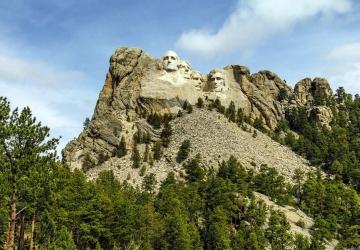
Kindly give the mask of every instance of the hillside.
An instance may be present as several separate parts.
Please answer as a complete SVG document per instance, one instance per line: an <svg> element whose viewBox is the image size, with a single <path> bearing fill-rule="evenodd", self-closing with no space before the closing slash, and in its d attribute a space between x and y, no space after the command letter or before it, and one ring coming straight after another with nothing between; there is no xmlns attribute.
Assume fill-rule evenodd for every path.
<svg viewBox="0 0 360 250"><path fill-rule="evenodd" d="M78 138L68 143L62 152L64 163L73 170L82 169L89 180L95 180L105 171L111 171L117 179L140 189L151 184L154 191L162 193L164 184L173 173L181 188L192 188L188 178L196 178L200 189L202 185L211 185L213 170L221 177L223 170L234 185L240 185L240 195L249 200L252 195L244 194L243 188L256 191L260 208L263 201L269 210L263 229L272 223L273 216L285 219L293 238L297 239L296 244L305 244L300 236L311 239L312 245L319 245L312 249L322 249L322 243L328 249L334 249L340 234L335 228L329 229L334 217L338 215L339 231L346 219L337 213L345 208L341 206L330 212L315 205L317 198L312 196L314 191L325 192L321 199L334 201L333 190L338 189L344 190L339 196L349 195L354 197L352 206L358 207L359 198L337 181L341 178L348 182L352 169L338 172L342 163L335 162L341 158L341 152L337 148L345 130L338 128L350 123L345 119L351 119L345 100L349 96L340 89L334 94L325 78L306 78L298 82L293 89L275 73L266 70L251 74L247 67L240 65L229 65L221 69L215 69L206 74L194 70L189 63L181 60L175 52L169 51L160 59L155 59L140 49L119 48L111 58L109 71L95 108L94 114ZM230 217L235 231L240 229L249 222ZM352 153L349 146L343 146L344 162ZM247 168L245 176L236 177L243 167ZM352 174L350 182L357 183L357 176ZM321 166L326 172L316 172ZM354 209L350 216L357 216ZM200 215L199 220L205 219ZM307 214L298 209L303 209Z"/></svg>
<svg viewBox="0 0 360 250"><path fill-rule="evenodd" d="M261 165L265 164L276 169L291 182L295 169L300 169L306 172L311 169L307 160L299 156L286 146L280 144L272 139L267 135L249 125L244 125L249 129L245 132L243 128L234 123L229 122L225 116L214 111L210 111L205 108L194 108L193 112L189 114L186 113L181 117L176 118L170 122L173 132L169 146L163 149L163 157L152 166L147 163L142 164L147 167L147 173L154 173L157 180L161 181L166 177L169 172L175 171L182 172L183 169L180 164L176 162L176 156L180 146L184 140L189 140L191 144L191 148L189 158L193 157L200 152L202 158L202 164L217 169L220 162L228 159L232 155L239 159L243 166L249 169L259 170ZM91 169L86 173L89 178L96 178L100 171L111 169L120 180L124 180L130 176L132 181L139 185L141 184L140 169L134 169L132 165L131 152L126 156L121 158L113 157L102 163L102 164ZM138 144L140 155L144 156L145 144ZM255 130L258 132L256 138L252 137Z"/></svg>

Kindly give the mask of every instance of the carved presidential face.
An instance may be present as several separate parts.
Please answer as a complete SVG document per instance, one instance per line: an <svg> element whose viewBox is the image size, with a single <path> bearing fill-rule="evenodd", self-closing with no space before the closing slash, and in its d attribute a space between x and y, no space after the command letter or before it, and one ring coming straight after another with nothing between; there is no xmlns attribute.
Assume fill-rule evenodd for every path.
<svg viewBox="0 0 360 250"><path fill-rule="evenodd" d="M181 61L179 65L179 69L182 74L183 74L184 78L189 79L191 78L191 69L192 69L190 65L191 64L189 64L185 61Z"/></svg>
<svg viewBox="0 0 360 250"><path fill-rule="evenodd" d="M202 79L202 75L198 72L194 72L191 74L191 78L193 82L196 89L198 90L202 90L202 86L203 84Z"/></svg>
<svg viewBox="0 0 360 250"><path fill-rule="evenodd" d="M178 70L179 62L179 58L177 54L173 51L167 51L163 57L163 66L166 71L176 71Z"/></svg>
<svg viewBox="0 0 360 250"><path fill-rule="evenodd" d="M213 88L214 91L217 92L221 92L225 90L225 81L223 73L219 72L216 72L211 75L210 76L210 83Z"/></svg>

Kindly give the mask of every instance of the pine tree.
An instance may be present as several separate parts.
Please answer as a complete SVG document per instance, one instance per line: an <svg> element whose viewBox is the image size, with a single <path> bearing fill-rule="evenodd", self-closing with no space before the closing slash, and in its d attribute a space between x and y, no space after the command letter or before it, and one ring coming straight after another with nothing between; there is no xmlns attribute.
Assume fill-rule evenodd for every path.
<svg viewBox="0 0 360 250"><path fill-rule="evenodd" d="M207 231L207 243L209 246L208 250L209 249L218 250L222 250L231 249L231 244L229 232L227 219L225 211L220 207L216 207L214 211L210 214L209 223L209 225Z"/></svg>
<svg viewBox="0 0 360 250"><path fill-rule="evenodd" d="M27 107L20 112L16 109L11 112L10 103L4 98L0 97L0 165L2 169L2 174L9 180L10 190L10 204L9 211L10 217L8 233L6 243L6 249L13 249L15 241L15 231L17 216L17 207L23 194L21 193L26 191L27 187L18 182L38 173L46 175L50 173L51 169L49 166L55 161L55 149L59 139L49 139L49 128L42 126L32 115L31 110Z"/></svg>
<svg viewBox="0 0 360 250"><path fill-rule="evenodd" d="M144 176L146 172L147 169L145 165L142 165L140 169L139 174L140 176Z"/></svg>
<svg viewBox="0 0 360 250"><path fill-rule="evenodd" d="M92 158L91 158L89 153L86 153L84 159L82 163L82 169L85 173L86 172L90 169L94 167L95 167L95 163Z"/></svg>
<svg viewBox="0 0 360 250"><path fill-rule="evenodd" d="M84 130L88 128L90 124L90 121L89 117L86 117L84 122L83 123L83 128Z"/></svg>
<svg viewBox="0 0 360 250"><path fill-rule="evenodd" d="M178 151L176 159L177 162L180 163L187 159L188 156L190 151L190 140L184 140Z"/></svg>
<svg viewBox="0 0 360 250"><path fill-rule="evenodd" d="M56 233L56 237L55 238L49 246L48 249L51 250L75 250L77 249L75 244L71 236L71 235L66 228L67 227L62 226L60 230Z"/></svg>
<svg viewBox="0 0 360 250"><path fill-rule="evenodd" d="M143 133L139 130L135 132L133 136L134 141L139 144L143 142Z"/></svg>
<svg viewBox="0 0 360 250"><path fill-rule="evenodd" d="M192 105L189 104L187 108L187 111L189 114L193 112L193 108Z"/></svg>
<svg viewBox="0 0 360 250"><path fill-rule="evenodd" d="M264 130L262 119L257 117L254 121L254 125L253 123L254 128L255 128L262 131Z"/></svg>
<svg viewBox="0 0 360 250"><path fill-rule="evenodd" d="M252 137L255 138L258 136L256 129L254 129Z"/></svg>
<svg viewBox="0 0 360 250"><path fill-rule="evenodd" d="M133 149L132 159L133 163L133 168L139 168L141 163L141 157L139 151L137 147L137 146L136 142Z"/></svg>
<svg viewBox="0 0 360 250"><path fill-rule="evenodd" d="M100 245L98 241L96 244L95 250L102 250L101 246Z"/></svg>
<svg viewBox="0 0 360 250"><path fill-rule="evenodd" d="M144 143L149 144L151 141L151 136L149 132L146 132L143 136L143 141Z"/></svg>
<svg viewBox="0 0 360 250"><path fill-rule="evenodd" d="M164 147L168 147L168 146L170 142L170 136L171 136L173 131L172 130L171 124L168 122L166 122L164 127L161 133L161 134L160 138L161 136L162 143Z"/></svg>
<svg viewBox="0 0 360 250"><path fill-rule="evenodd" d="M288 98L288 93L286 89L287 88L283 88L279 90L278 96L277 100L278 98L278 102L279 100L280 102Z"/></svg>
<svg viewBox="0 0 360 250"><path fill-rule="evenodd" d="M156 160L160 160L162 155L162 146L161 142L158 141L156 142L155 143L152 150L153 152L153 159Z"/></svg>
<svg viewBox="0 0 360 250"><path fill-rule="evenodd" d="M161 126L161 118L159 114L157 113L152 113L148 116L147 120L149 124L151 124L154 129L159 129Z"/></svg>
<svg viewBox="0 0 360 250"><path fill-rule="evenodd" d="M200 154L197 154L195 158L190 160L182 166L185 168L185 169L187 176L186 175L186 180L190 182L200 181L204 178L205 174L205 173L204 169L200 166L200 161L201 159Z"/></svg>
<svg viewBox="0 0 360 250"><path fill-rule="evenodd" d="M202 98L200 97L199 97L197 102L196 105L198 108L203 108L204 106L204 102Z"/></svg>
<svg viewBox="0 0 360 250"><path fill-rule="evenodd" d="M142 186L143 190L147 191L148 192L152 193L155 189L157 182L155 175L155 174L152 173L147 175L143 178Z"/></svg>
<svg viewBox="0 0 360 250"><path fill-rule="evenodd" d="M293 179L295 183L294 188L295 194L296 199L297 197L297 203L300 204L301 204L302 200L302 189L304 178L304 171L299 168L297 168L296 170L295 168Z"/></svg>
<svg viewBox="0 0 360 250"><path fill-rule="evenodd" d="M240 108L238 108L236 116L236 122L240 125L242 125L244 121L244 117L243 110Z"/></svg>
<svg viewBox="0 0 360 250"><path fill-rule="evenodd" d="M236 110L235 105L233 101L231 101L228 108L226 110L225 114L229 121L234 122L236 121Z"/></svg>
<svg viewBox="0 0 360 250"><path fill-rule="evenodd" d="M310 245L309 240L306 236L304 236L301 234L297 234L295 235L294 244L294 249L297 250L306 250L310 249Z"/></svg>
<svg viewBox="0 0 360 250"><path fill-rule="evenodd" d="M271 245L272 249L286 249L291 243L291 236L289 232L288 231L290 230L290 226L285 216L282 212L273 210L271 210L270 219L269 217L268 227L266 230L266 236L269 241Z"/></svg>
<svg viewBox="0 0 360 250"><path fill-rule="evenodd" d="M116 150L115 151L115 155L118 157L122 157L126 155L127 153L127 148L125 138L123 135L121 138L121 140Z"/></svg>
<svg viewBox="0 0 360 250"><path fill-rule="evenodd" d="M146 144L143 158L143 162L149 162L149 146L150 145Z"/></svg>
<svg viewBox="0 0 360 250"><path fill-rule="evenodd" d="M182 106L183 111L184 110L187 110L189 105L190 106L191 106L189 102L186 100L185 100Z"/></svg>
<svg viewBox="0 0 360 250"><path fill-rule="evenodd" d="M169 197L171 206L166 213L164 218L165 226L165 231L162 237L161 242L161 249L186 250L192 249L191 243L191 239L187 222L188 220L185 210L178 199Z"/></svg>

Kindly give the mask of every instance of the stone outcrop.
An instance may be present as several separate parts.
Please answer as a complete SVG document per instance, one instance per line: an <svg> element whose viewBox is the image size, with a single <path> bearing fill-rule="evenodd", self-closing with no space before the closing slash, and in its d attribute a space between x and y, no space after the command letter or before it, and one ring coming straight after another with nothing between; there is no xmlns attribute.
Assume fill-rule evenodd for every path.
<svg viewBox="0 0 360 250"><path fill-rule="evenodd" d="M295 86L293 94L290 101L291 105L287 108L292 108L300 106L306 108L308 116L312 118L315 121L321 126L331 129L329 124L331 123L333 117L333 113L331 109L327 106L333 101L333 93L327 80L323 78L314 78L313 80L309 78L305 78L297 83Z"/></svg>
<svg viewBox="0 0 360 250"><path fill-rule="evenodd" d="M215 69L206 74L193 70L190 64L180 59L174 51L168 51L162 59L153 58L140 49L132 48L118 48L110 59L110 65L103 88L100 93L90 124L76 139L68 143L63 152L63 161L73 169L80 169L87 163L87 169L99 165L114 157L114 153L123 136L130 152L133 146L133 135L137 131L149 134L152 141L159 140L160 131L156 131L153 127L148 124L145 118L153 113L176 115L185 101L193 105L201 98L208 103L219 99L226 108L232 100L237 108L241 108L246 116L252 120L261 119L266 129L271 130L275 129L278 122L284 118L286 108L301 106L307 107L309 115L315 116L319 123L325 126L331 121L332 111L325 105L314 105L317 97L328 99L332 96L332 92L326 80L321 78L305 79L299 82L295 87L294 91L275 73L268 71L261 71L252 75L247 67L239 65L230 65L220 69Z"/></svg>
<svg viewBox="0 0 360 250"><path fill-rule="evenodd" d="M316 101L321 102L325 101L331 98L332 98L333 94L329 84L327 80L323 78L314 78L312 81L310 78L306 78L300 81L295 85L293 98L298 105L309 107L316 105ZM315 100L317 99L324 99L322 100Z"/></svg>

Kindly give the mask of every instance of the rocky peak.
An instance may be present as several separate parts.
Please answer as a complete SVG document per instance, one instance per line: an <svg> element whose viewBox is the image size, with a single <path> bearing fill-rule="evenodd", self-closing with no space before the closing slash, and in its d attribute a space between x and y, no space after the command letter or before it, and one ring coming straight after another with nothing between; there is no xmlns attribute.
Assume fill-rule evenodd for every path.
<svg viewBox="0 0 360 250"><path fill-rule="evenodd" d="M294 99L297 104L303 106L310 107L326 100L332 98L333 93L327 80L323 78L314 78L313 80L309 78L305 78L300 81L295 85L294 92Z"/></svg>
<svg viewBox="0 0 360 250"><path fill-rule="evenodd" d="M278 122L285 118L285 110L291 105L307 106L310 110L314 105L314 101L318 96L328 98L332 96L332 92L326 80L321 78L305 79L296 84L294 92L277 74L266 70L251 74L247 67L240 65L230 65L220 69L213 69L207 75L192 68L191 64L183 60L173 51L167 51L161 59L154 58L140 49L123 47L117 49L110 59L110 65L103 88L100 93L89 127L80 134L78 138L70 142L63 150L63 160L73 168L83 168L85 162L90 162L92 166L99 165L106 159L112 158L122 138L127 142L129 152L133 146L133 135L138 131L149 134L152 141L159 140L159 131L150 126L146 119L150 114L168 114L176 116L186 100L193 106L200 98L209 104L217 99L226 107L232 102L248 117L250 121L261 120L265 129L272 130L276 128ZM328 114L328 110L316 109L311 114ZM325 122L324 115L319 115L319 121Z"/></svg>

